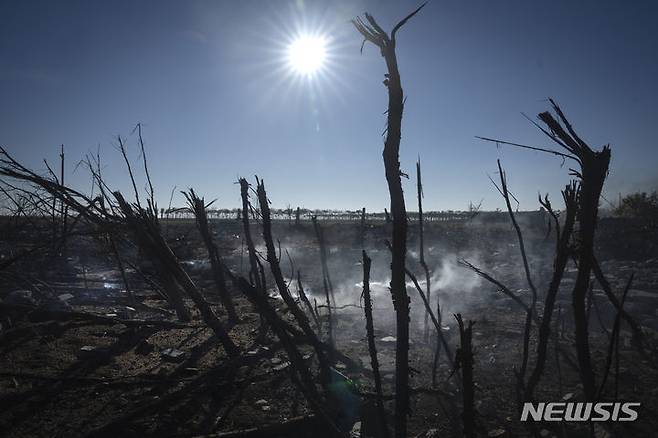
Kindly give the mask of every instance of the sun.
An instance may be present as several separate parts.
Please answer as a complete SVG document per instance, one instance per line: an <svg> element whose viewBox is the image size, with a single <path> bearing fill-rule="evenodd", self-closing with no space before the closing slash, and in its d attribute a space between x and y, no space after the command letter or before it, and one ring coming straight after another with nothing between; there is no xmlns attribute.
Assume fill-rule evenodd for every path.
<svg viewBox="0 0 658 438"><path fill-rule="evenodd" d="M321 36L302 35L298 37L290 43L287 50L289 66L298 74L309 76L321 70L325 64L326 58L327 44L325 38Z"/></svg>

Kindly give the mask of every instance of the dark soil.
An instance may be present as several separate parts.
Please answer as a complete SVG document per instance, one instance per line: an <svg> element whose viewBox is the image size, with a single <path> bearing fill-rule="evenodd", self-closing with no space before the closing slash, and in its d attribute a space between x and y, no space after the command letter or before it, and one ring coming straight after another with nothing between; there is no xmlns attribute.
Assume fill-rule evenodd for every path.
<svg viewBox="0 0 658 438"><path fill-rule="evenodd" d="M57 255L48 248L30 254L0 272L0 435L9 437L148 436L203 436L260 427L263 436L324 436L328 431L310 416L312 411L291 380L288 358L272 333L259 338L260 317L237 289L232 291L241 320L229 332L244 354L232 362L196 313L192 323L177 323L174 313L151 282L149 263L130 244L121 244L121 256L134 266L128 269L129 284L137 299L131 302L106 242L89 235L71 238ZM529 299L515 237L506 221L439 222L426 224L426 256L442 301L443 330L454 353L459 339L452 313L461 312L466 320L475 320L473 340L475 348L476 406L479 435L493 437L529 436L529 430L519 421L514 372L520 361L524 314L514 302L455 262L462 256L501 280L525 299ZM596 424L597 436L650 437L658 427L658 383L656 335L658 328L658 233L622 220L602 220L596 249L604 271L618 296L632 271L636 276L625 307L646 332L643 353L632 344L628 326L622 325L618 376L612 371L603 397L617 400L642 402L637 422ZM342 415L367 428L373 421L368 409L374 389L365 335L365 319L360 305L361 251L358 222L323 223L329 251L329 267L338 306L334 311L337 349L352 360L338 361L334 368L354 382L364 401L361 412L343 399ZM460 436L461 396L457 382L442 351L436 388L430 385L435 337L424 337L424 313L413 285L407 290L412 298L412 410L410 436ZM395 339L394 317L387 285L390 257L383 241L391 234L385 223L368 224L364 244L373 261L372 281L375 331L386 396L393 392ZM276 222L273 235L282 243L282 268L289 277L299 268L308 296L326 315L319 253L311 223ZM202 243L192 220L172 220L162 226L172 248L224 322L227 318L218 298ZM582 387L570 359L553 353L536 394L537 401L582 400ZM609 338L603 327L611 328L616 314L598 284L594 282L590 318L592 352L600 382ZM552 266L554 235L546 236L546 228L530 220L524 226L534 278L540 291L545 291ZM231 270L245 275L248 263L237 220L212 221L219 250ZM48 232L5 221L0 250L0 263L44 241ZM570 266L558 299L561 310L559 345L574 358L570 297L576 267ZM572 423L536 424L540 437L589 436L589 427ZM421 278L414 222L410 226L408 266ZM273 304L286 319L293 320L268 279ZM310 347L300 346L311 369L318 367ZM387 396L386 408L392 415L394 404ZM296 283L289 286L296 297Z"/></svg>

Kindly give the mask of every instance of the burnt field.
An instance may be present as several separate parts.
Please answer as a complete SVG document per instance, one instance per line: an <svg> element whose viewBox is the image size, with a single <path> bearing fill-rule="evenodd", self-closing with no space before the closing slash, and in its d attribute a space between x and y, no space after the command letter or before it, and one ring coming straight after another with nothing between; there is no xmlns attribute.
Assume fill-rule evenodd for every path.
<svg viewBox="0 0 658 438"><path fill-rule="evenodd" d="M357 220L276 220L270 225L285 284L324 348L331 382L319 400L301 390L300 366L319 384L322 372L316 349L277 290L276 278L269 269L262 269L266 303L289 328L288 346L261 306L228 280L227 287L237 318L232 322L219 291L205 244L194 219L160 219L160 230L175 257L213 311L238 351L230 354L189 297L181 298L190 318L183 322L167 299L167 286L153 261L126 236L118 234L113 244L101 233L85 230L59 247L27 252L48 240L52 231L48 220L3 219L2 262L27 253L1 272L0 393L0 431L11 437L100 436L331 436L313 403L319 402L338 427L371 437L379 426L376 390L364 316L363 248L372 260L369 282L376 349L384 410L394 412L396 335L395 314L389 289L391 255L386 243L392 225L376 218ZM408 277L406 286L411 300L409 352L410 398L409 436L462 436L464 404L464 369L454 370L455 352L461 347L460 330L453 313L475 322L471 332L474 424L476 436L526 436L531 433L519 419L516 373L522 361L526 311L512 298L464 263L468 263L495 278L525 303L531 299L516 235L506 214L481 214L467 220L426 221L424 228L425 259L430 275L430 302L440 301L440 329L451 358L442 347L434 367L437 335L413 280ZM656 428L656 331L658 327L658 251L655 231L627 220L610 218L600 221L595 249L612 293L620 297L632 273L634 278L623 307L644 335L638 347L628 322L622 319L617 335L614 326L618 312L595 279L586 300L592 363L598 379L611 367L601 399L641 402L638 422L594 424L596 436L650 436ZM576 264L568 263L556 298L554 322L546 366L533 398L542 401L581 401L586 399L577 369L571 295L577 272ZM548 232L545 213L517 213L535 288L542 292L549 286L555 249L555 231ZM250 259L241 219L210 219L208 228L226 269L249 279ZM407 265L422 291L427 291L419 256L418 221L409 221ZM584 423L537 423L539 436L588 436L590 427ZM258 258L266 259L262 220L251 221L250 232ZM530 368L535 363L536 330L530 331ZM334 296L327 298L323 279L328 277ZM610 362L610 339L618 339Z"/></svg>
<svg viewBox="0 0 658 438"><path fill-rule="evenodd" d="M155 138L164 147L146 148L140 121L127 137L113 137L113 157L90 151L60 146L57 166L22 149L45 140L22 136L25 131L39 131L28 110L9 141L15 149L0 148L0 437L150 437L577 438L650 437L658 428L658 192L620 193L618 184L653 189L655 180L649 131L636 125L651 111L637 106L635 119L624 114L640 100L599 103L591 97L570 100L580 117L603 105L627 116L626 122L591 112L582 125L588 136L581 136L556 101L548 97L534 120L522 113L542 140L526 144L524 130L509 137L482 137L470 129L506 130L503 105L489 90L512 96L504 83L465 75L490 63L507 68L507 49L478 48L492 59L457 49L455 57L478 62L457 70L462 88L438 81L450 61L426 70L428 40L417 35L411 47L420 47L422 64L405 84L427 103L410 112L413 122L402 127L406 100L398 60L397 33L424 10L425 2L390 26L381 26L373 15L340 10L332 26L350 29L351 46L307 29L286 43L284 34L264 32L256 18L278 17L255 9L231 24L230 37L257 34L265 43L253 60L269 73L256 81L230 60L250 45L241 42L207 52L227 56L214 67L192 68L186 61L191 48L161 56L185 67L185 87L167 81L178 76L165 67L141 75L126 67L134 91L152 79L165 80L152 105L178 113L167 117L129 112L134 105L113 91L127 87L109 85L118 76L110 71L95 87L123 104L114 108L92 92L61 93L63 104L46 112L39 88L29 87L55 136L68 130L50 114L62 111L71 94L94 97L81 111L58 115L96 133L99 121L79 117L102 104L104 111L173 125ZM484 167L478 151L464 148L464 136L493 148L556 159L554 165L511 160L521 180L510 186L498 152L495 172L487 175L498 200L485 211L471 202L467 211L425 212L421 150L438 179L427 181L432 206L462 205ZM340 56L347 46L355 52L374 49L385 72L347 78L342 120L324 124L315 87L322 78L344 77L324 70L354 61ZM612 54L641 53L620 33L607 45L586 28L570 3L562 16L537 14L536 24L578 17L572 26L611 54L593 76L624 64L634 67L626 82L601 81L596 95L613 91L609 84L638 84L636 95L648 96L653 79L639 86L639 72L652 71ZM570 61L584 58L588 71L597 65L580 53L596 54L599 48L568 52L576 38L565 33L556 59L571 60L537 83L554 91L553 76L569 75L569 93L595 86L591 72L579 79ZM201 70L232 92L201 88L172 104L160 98L197 84ZM497 25L477 40L497 41L500 29L515 28L514 42L529 39L515 10L513 25ZM371 81L385 87L387 108L375 111L362 85ZM387 197L360 191L380 163ZM296 204L358 207L358 211L278 209L291 195ZM290 88L269 74L283 72L262 56L275 53L288 60ZM268 104L266 95L314 118L303 126L295 114ZM224 37L209 38L185 26L180 33L209 46ZM537 58L534 74L523 72L512 88L556 62ZM480 113L467 94L449 97L446 91L473 92L488 106ZM525 68L535 64L536 42L518 59ZM228 179L228 175L257 174L276 181L270 194L261 177ZM306 87L310 111L291 92L295 86ZM141 35L124 45L148 43L148 54L157 46ZM233 186L220 202L202 197ZM492 111L498 113L488 125L470 125ZM456 27L460 32L481 27L469 19ZM86 40L83 31L67 36L66 44ZM589 20L607 34L619 26ZM383 130L374 127L368 114L386 119ZM212 110L204 111L197 100L212 96ZM25 78L50 78L30 67ZM649 36L627 22L642 44ZM547 26L546 42L563 33ZM162 177L152 180L149 157ZM444 128L469 130L452 138ZM294 13L306 13L305 1L298 1ZM69 59L49 49L46 58ZM136 29L154 12L144 10ZM88 45L105 57L104 45ZM311 183L322 183L325 200ZM159 189L174 186L166 199ZM201 125L189 124L202 111ZM412 172L408 154L418 157ZM238 75L219 79L221 70ZM552 187L534 187L537 178ZM624 149L604 142L615 138ZM373 136L360 136L367 124ZM428 83L417 87L420 72ZM380 132L383 148L374 150ZM611 17L626 15L601 9Z"/></svg>

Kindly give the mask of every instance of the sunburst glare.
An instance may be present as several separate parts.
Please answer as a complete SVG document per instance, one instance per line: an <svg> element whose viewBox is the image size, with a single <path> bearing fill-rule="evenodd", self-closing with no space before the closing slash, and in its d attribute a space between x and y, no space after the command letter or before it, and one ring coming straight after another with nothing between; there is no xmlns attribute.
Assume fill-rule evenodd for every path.
<svg viewBox="0 0 658 438"><path fill-rule="evenodd" d="M251 79L253 93L252 108L270 111L274 108L315 115L318 119L320 113L330 114L327 104L345 104L345 97L349 95L353 77L361 73L352 66L361 59L359 50L360 40L354 37L353 30L348 19L357 14L358 10L336 10L318 3L311 7L300 1L291 3L289 8L271 8L266 19L251 28L251 32L242 40L239 50L243 60L244 73ZM319 124L316 119L316 130Z"/></svg>
<svg viewBox="0 0 658 438"><path fill-rule="evenodd" d="M297 73L304 75L311 75L323 68L326 58L326 39L321 36L302 35L291 42L288 48L288 61L291 68Z"/></svg>

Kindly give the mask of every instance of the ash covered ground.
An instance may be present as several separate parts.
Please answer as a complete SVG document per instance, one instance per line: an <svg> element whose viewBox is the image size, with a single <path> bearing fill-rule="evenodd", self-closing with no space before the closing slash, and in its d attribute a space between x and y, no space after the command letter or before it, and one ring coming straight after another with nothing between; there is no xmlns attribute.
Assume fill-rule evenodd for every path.
<svg viewBox="0 0 658 438"><path fill-rule="evenodd" d="M289 359L274 335L260 331L261 317L238 289L230 288L241 320L230 328L230 336L243 352L238 363L230 359L197 313L190 323L180 323L162 295L149 265L134 246L119 246L135 301L130 300L115 259L101 237L83 234L69 239L59 255L38 249L0 272L1 323L0 340L0 435L10 437L159 436L324 436L309 407L291 379ZM439 296L442 312L441 329L453 353L460 344L453 312L473 321L475 403L478 435L492 437L529 436L529 432L519 420L514 371L520 363L525 312L490 283L459 263L463 258L496 277L524 300L530 299L516 237L506 216L483 216L470 220L425 222L426 259L430 269L432 300ZM376 340L387 410L393 412L395 357L395 317L388 285L390 278L390 254L384 242L390 235L390 225L378 220L367 223L362 240L358 221L323 222L328 255L328 266L335 293L333 333L339 356L334 368L342 383L349 382L350 394L336 396L343 420L351 425L354 435L371 420L373 383L362 304L362 248L372 257L371 285ZM613 364L606 396L642 403L637 422L595 424L596 436L649 437L658 429L656 335L658 328L658 232L626 220L610 218L600 221L595 252L615 294L620 294L632 272L635 277L624 307L645 332L641 351L634 343L628 325L621 323L618 366ZM431 324L425 329L425 310L412 282L406 284L411 300L411 399L410 436L460 436L461 397L459 384L444 351L439 356L436 383L432 385L432 368L436 339ZM297 296L296 270L300 271L305 291L321 316L319 334L327 338L327 316L319 249L311 222L275 221L272 234L280 243L281 264L293 295ZM557 300L556 344L552 342L546 369L535 395L537 401L582 400L583 390L575 368L570 294L577 268L569 264ZM227 316L217 294L205 248L192 219L163 221L163 231L173 251L223 321ZM551 278L555 241L543 222L532 215L520 215L533 278L541 296ZM606 360L610 331L617 313L595 280L588 304L592 357L600 378ZM247 276L249 264L239 220L212 220L210 229L228 269ZM3 261L40 244L49 231L4 220L1 250ZM548 423L536 425L540 437L589 436L588 425ZM425 287L419 259L417 227L410 221L407 265ZM267 282L271 303L287 321L293 321L268 272ZM318 368L310 345L299 345L310 370ZM252 225L252 232L259 247L261 227Z"/></svg>

